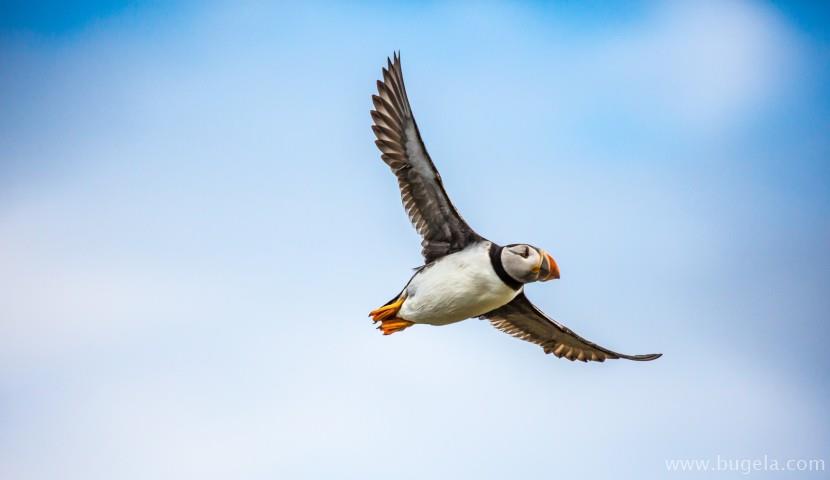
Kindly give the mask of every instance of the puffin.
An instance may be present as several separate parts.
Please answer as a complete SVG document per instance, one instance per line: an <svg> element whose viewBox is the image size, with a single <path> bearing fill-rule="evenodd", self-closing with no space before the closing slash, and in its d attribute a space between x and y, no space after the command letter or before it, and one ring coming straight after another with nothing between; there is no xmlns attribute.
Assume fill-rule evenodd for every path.
<svg viewBox="0 0 830 480"><path fill-rule="evenodd" d="M628 355L613 351L583 338L548 316L530 302L524 291L525 284L560 279L560 271L552 255L542 248L523 243L500 245L479 235L464 220L448 197L440 175L426 149L413 114L405 87L399 52L395 52L382 69L382 80L377 80L377 94L372 96L372 127L382 159L396 176L403 206L411 222L420 236L424 263L415 272L399 294L368 314L384 336L393 334L416 324L442 326L473 318L486 319L496 328L515 337L541 346L545 353L570 360L603 362L607 359L624 359L647 362L658 358L663 354Z"/></svg>

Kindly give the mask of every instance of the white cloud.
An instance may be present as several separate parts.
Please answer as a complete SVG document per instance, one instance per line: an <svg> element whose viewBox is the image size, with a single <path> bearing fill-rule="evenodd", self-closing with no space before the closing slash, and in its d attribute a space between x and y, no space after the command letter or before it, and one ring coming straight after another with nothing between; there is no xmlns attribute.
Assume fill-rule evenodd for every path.
<svg viewBox="0 0 830 480"><path fill-rule="evenodd" d="M605 37L597 49L584 56L606 73L615 84L633 86L631 107L655 105L682 125L705 130L717 130L758 112L758 108L780 96L796 77L800 62L796 37L777 15L767 7L755 2L670 2L627 29L610 38Z"/></svg>

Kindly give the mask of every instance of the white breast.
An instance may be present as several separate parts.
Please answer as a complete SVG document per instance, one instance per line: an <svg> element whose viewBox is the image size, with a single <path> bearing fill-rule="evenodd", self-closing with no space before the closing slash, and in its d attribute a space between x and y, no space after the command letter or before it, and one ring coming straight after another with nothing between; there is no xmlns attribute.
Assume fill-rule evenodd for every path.
<svg viewBox="0 0 830 480"><path fill-rule="evenodd" d="M507 286L497 275L493 269L489 255L489 241L470 246L466 249L441 258L417 274L406 288L406 298L398 314L400 318L417 323L436 325L443 325L478 316L501 306L512 300L520 292Z"/></svg>

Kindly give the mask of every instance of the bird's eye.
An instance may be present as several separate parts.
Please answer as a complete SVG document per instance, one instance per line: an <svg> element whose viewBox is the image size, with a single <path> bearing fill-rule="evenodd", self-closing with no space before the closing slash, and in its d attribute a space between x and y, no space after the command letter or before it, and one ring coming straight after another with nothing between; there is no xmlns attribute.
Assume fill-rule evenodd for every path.
<svg viewBox="0 0 830 480"><path fill-rule="evenodd" d="M529 247L525 246L521 253L518 254L524 258L528 258L529 254Z"/></svg>

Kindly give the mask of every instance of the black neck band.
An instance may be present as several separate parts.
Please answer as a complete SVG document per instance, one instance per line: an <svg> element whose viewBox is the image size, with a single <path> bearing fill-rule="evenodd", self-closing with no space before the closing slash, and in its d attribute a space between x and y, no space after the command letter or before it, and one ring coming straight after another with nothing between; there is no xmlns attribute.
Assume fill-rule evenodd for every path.
<svg viewBox="0 0 830 480"><path fill-rule="evenodd" d="M501 254L504 247L491 243L489 250L489 253L492 266L499 278L512 289L517 290L522 287L522 283L510 276L504 269L501 259Z"/></svg>

